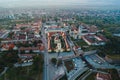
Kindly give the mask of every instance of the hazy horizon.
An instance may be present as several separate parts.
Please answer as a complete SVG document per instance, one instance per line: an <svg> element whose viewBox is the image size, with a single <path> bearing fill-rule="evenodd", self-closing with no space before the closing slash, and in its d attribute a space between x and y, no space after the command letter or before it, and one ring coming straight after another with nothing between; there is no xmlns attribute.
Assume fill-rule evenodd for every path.
<svg viewBox="0 0 120 80"><path fill-rule="evenodd" d="M57 6L68 5L69 6L78 5L82 6L83 5L94 6L98 7L96 6L109 6L109 7L113 6L111 7L116 6L118 7L120 3L120 0L3 0L5 1L0 1L0 7L7 8L23 7L30 7L43 6L47 6L45 7L50 6Z"/></svg>

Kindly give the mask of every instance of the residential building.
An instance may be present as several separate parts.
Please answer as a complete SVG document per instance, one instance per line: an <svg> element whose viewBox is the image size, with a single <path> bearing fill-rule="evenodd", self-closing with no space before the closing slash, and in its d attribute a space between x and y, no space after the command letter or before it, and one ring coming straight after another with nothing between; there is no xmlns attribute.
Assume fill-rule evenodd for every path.
<svg viewBox="0 0 120 80"><path fill-rule="evenodd" d="M96 76L96 80L112 80L111 75L109 74L97 73Z"/></svg>

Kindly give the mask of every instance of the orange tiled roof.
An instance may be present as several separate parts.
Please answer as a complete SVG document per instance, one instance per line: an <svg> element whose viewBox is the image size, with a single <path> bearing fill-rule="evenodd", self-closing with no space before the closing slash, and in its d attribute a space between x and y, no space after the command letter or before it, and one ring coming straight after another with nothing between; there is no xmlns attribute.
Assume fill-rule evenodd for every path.
<svg viewBox="0 0 120 80"><path fill-rule="evenodd" d="M41 51L45 49L44 48L46 47L42 46L40 48Z"/></svg>
<svg viewBox="0 0 120 80"><path fill-rule="evenodd" d="M10 44L3 44L2 47L9 50L10 49L12 49L16 46L12 43L8 43Z"/></svg>

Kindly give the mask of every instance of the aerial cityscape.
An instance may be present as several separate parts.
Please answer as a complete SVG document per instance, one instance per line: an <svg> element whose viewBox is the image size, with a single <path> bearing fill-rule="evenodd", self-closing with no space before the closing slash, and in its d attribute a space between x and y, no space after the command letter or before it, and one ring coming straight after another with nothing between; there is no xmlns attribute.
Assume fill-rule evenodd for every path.
<svg viewBox="0 0 120 80"><path fill-rule="evenodd" d="M120 80L120 5L120 1L118 0L78 0L32 0L2 0L0 3L0 80Z"/></svg>

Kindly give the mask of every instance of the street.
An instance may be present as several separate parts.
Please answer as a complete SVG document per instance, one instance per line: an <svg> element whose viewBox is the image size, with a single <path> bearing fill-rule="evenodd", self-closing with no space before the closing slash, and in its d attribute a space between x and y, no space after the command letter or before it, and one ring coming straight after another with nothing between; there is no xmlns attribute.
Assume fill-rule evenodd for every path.
<svg viewBox="0 0 120 80"><path fill-rule="evenodd" d="M45 46L44 59L44 80L49 80L49 66L48 57L47 44L46 35L44 30L44 26L43 25L41 30L42 32L41 33L42 37L42 41Z"/></svg>

